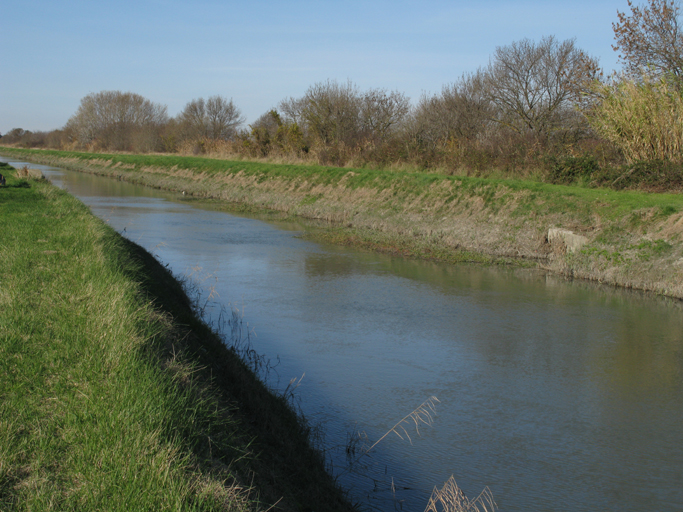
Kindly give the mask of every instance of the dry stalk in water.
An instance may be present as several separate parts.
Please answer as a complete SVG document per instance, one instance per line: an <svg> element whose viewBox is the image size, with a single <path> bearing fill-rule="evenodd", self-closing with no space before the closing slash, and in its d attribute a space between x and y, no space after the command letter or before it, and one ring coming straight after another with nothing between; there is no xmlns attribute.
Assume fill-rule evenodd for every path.
<svg viewBox="0 0 683 512"><path fill-rule="evenodd" d="M435 487L430 498L425 512L491 512L495 511L497 507L490 490L487 486L475 500L469 500L458 486L452 475L445 483L441 490Z"/></svg>
<svg viewBox="0 0 683 512"><path fill-rule="evenodd" d="M436 405L439 401L434 395L424 402L417 408L398 422L377 441L365 451L363 455L371 450L392 432L396 434L399 438L404 439L400 432L402 432L412 445L412 440L404 424L408 424L413 423L415 427L417 434L420 435L419 428L421 423L430 427L433 423L433 419L432 414L436 413Z"/></svg>
<svg viewBox="0 0 683 512"><path fill-rule="evenodd" d="M384 439L392 433L396 434L400 439L408 439L412 445L412 440L405 425L414 425L417 434L420 435L420 425L432 426L433 422L433 415L436 411L436 405L439 401L435 396L431 396L410 413L400 420L380 438L368 448L363 451L340 475L340 476L350 471L351 467L367 454Z"/></svg>

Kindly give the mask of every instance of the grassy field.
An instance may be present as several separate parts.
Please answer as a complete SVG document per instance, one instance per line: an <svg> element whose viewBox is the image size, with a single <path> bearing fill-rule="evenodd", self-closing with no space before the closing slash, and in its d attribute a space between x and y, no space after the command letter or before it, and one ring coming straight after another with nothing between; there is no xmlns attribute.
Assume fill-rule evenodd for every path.
<svg viewBox="0 0 683 512"><path fill-rule="evenodd" d="M324 469L321 455L310 447L310 426L292 410L285 398L270 392L232 350L193 313L190 300L173 276L140 247L124 239L92 215L82 203L44 181L18 177L4 165L0 168L8 183L0 189L0 211L3 222L0 241L0 510L347 510L351 508Z"/></svg>
<svg viewBox="0 0 683 512"><path fill-rule="evenodd" d="M469 261L531 265L574 278L581 278L683 298L683 195L548 184L535 181L482 178L413 172L290 165L159 155L97 154L0 148L0 152L14 157L118 178L148 186L185 192L187 197L218 200L230 208L270 209L289 215L328 222L327 227L309 232L312 237L408 256L450 262ZM559 229L581 239L580 248L568 247L566 240L549 237L550 231Z"/></svg>

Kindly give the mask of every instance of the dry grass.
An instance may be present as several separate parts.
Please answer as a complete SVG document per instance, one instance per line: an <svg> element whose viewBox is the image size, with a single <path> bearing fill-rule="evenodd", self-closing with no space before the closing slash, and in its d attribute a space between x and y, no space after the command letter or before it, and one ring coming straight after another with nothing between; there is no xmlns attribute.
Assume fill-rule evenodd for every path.
<svg viewBox="0 0 683 512"><path fill-rule="evenodd" d="M16 176L21 179L44 179L44 176L40 170L36 169L32 169L27 166L24 166L16 170Z"/></svg>
<svg viewBox="0 0 683 512"><path fill-rule="evenodd" d="M392 433L402 439L408 439L412 444L412 440L405 425L413 425L417 434L420 435L420 425L432 426L433 422L433 415L436 411L436 405L439 401L434 395L421 404L409 414L396 423L393 427L371 446L367 449L366 453L371 450L385 438Z"/></svg>
<svg viewBox="0 0 683 512"><path fill-rule="evenodd" d="M666 160L679 163L683 161L683 97L678 89L666 79L654 80L644 76L642 83L626 80L611 85L599 86L596 91L602 100L587 114L591 124L604 138L619 146L630 163L648 160Z"/></svg>
<svg viewBox="0 0 683 512"><path fill-rule="evenodd" d="M368 436L363 432L359 432L350 439L346 451L350 460L346 469L339 474L341 476L354 470L355 466L362 458L366 456L380 443L392 433L396 435L403 440L407 439L412 445L412 440L406 426L414 426L417 434L420 434L420 426L432 426L433 422L433 415L436 411L436 405L439 401L436 397L432 396L426 400L415 409L400 420L375 442L369 446L363 446L359 448L358 444L364 444ZM360 451L360 455L356 456L357 451Z"/></svg>
<svg viewBox="0 0 683 512"><path fill-rule="evenodd" d="M468 499L463 492L458 486L452 475L445 483L441 489L435 487L430 498L425 512L487 512L496 510L497 507L492 494L488 487L483 490L478 497L473 500Z"/></svg>
<svg viewBox="0 0 683 512"><path fill-rule="evenodd" d="M239 148L239 144L231 141L209 140L186 140L181 143L176 154L186 156L200 155L206 158L235 161L245 161L279 165L310 165L315 163L314 159L310 157L305 157L292 153L282 153L272 152L265 156L256 156L247 154Z"/></svg>
<svg viewBox="0 0 683 512"><path fill-rule="evenodd" d="M28 178L29 176L29 170L28 166L24 166L16 170L16 174L18 178Z"/></svg>

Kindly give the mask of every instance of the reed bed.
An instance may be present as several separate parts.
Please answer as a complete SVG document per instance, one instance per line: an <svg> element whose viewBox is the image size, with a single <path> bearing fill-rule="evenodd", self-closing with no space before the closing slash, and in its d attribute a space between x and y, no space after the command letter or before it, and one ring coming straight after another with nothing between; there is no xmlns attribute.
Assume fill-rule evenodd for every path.
<svg viewBox="0 0 683 512"><path fill-rule="evenodd" d="M665 161L683 164L683 96L679 85L666 78L654 79L644 76L641 82L630 80L621 80L616 83L596 87L596 93L601 100L587 113L591 124L601 136L617 145L622 151L629 163L645 161Z"/></svg>

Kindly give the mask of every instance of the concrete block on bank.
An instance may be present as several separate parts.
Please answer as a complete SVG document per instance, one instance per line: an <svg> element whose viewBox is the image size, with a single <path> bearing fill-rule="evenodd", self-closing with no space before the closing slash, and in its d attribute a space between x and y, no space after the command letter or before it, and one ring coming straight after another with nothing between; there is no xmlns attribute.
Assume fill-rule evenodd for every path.
<svg viewBox="0 0 683 512"><path fill-rule="evenodd" d="M556 246L563 245L568 253L574 253L579 250L588 242L588 238L584 236L573 233L572 231L560 228L550 228L548 231L547 238L549 245Z"/></svg>

